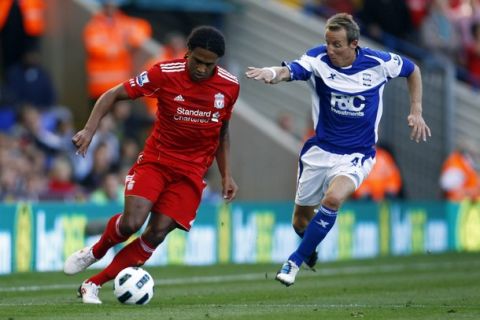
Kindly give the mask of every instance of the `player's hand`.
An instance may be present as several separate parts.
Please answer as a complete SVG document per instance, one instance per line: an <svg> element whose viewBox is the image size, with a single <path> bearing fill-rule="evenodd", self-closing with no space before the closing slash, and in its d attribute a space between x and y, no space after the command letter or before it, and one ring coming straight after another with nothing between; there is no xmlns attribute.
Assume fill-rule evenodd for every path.
<svg viewBox="0 0 480 320"><path fill-rule="evenodd" d="M273 84L274 82L273 81L276 75L275 71L271 71L274 69L270 68L264 68L248 67L248 69L245 74L247 78L257 80L263 81L268 84Z"/></svg>
<svg viewBox="0 0 480 320"><path fill-rule="evenodd" d="M232 201L235 198L239 188L235 182L232 177L226 177L222 179L223 198L227 203Z"/></svg>
<svg viewBox="0 0 480 320"><path fill-rule="evenodd" d="M89 132L91 131L84 129L76 133L72 138L72 142L76 148L77 150L76 154L85 157L85 155L93 137L93 132Z"/></svg>
<svg viewBox="0 0 480 320"><path fill-rule="evenodd" d="M411 114L407 117L408 125L411 129L410 140L414 140L418 143L421 138L424 142L427 141L427 136L431 138L431 133L430 129L425 122L422 116L418 114Z"/></svg>

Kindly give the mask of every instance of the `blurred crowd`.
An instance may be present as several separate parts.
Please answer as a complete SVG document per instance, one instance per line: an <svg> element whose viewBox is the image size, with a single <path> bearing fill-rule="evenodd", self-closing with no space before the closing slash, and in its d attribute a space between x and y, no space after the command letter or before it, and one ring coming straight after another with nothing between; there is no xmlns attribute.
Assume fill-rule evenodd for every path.
<svg viewBox="0 0 480 320"><path fill-rule="evenodd" d="M129 102L118 103L111 114L104 118L92 142L85 158L77 155L71 139L77 129L70 107L58 105L58 94L48 71L41 63L40 44L45 33L45 20L46 0L1 0L0 8L0 202L11 202L23 200L38 201L89 201L104 203L113 201L122 202L124 178L137 157L143 142L142 130L153 123L156 110L155 99L143 98L147 120L138 121ZM432 52L453 60L470 71L469 80L474 85L480 84L480 0L351 0L319 1L283 0L300 6L310 14L328 16L337 11L349 12L360 18L367 33L372 37L389 45L392 36L403 41L419 41ZM100 9L84 27L83 42L86 53L86 84L91 105L107 89L135 75L132 62L137 49L152 36L152 29L148 21L122 13L114 0L102 0ZM457 201L465 198L480 199L479 157L472 146L464 144L458 146L446 161L440 177L440 184L446 199ZM394 156L387 146L379 146L376 164L370 176L355 194L354 199L380 200L402 198L402 178ZM142 66L146 70L157 61L184 57L186 50L186 39L182 33L174 32L165 35L160 51ZM278 126L292 133L293 115L285 113L278 116ZM205 201L219 202L221 197L207 186L204 196ZM300 140L308 138L313 133L310 128Z"/></svg>
<svg viewBox="0 0 480 320"><path fill-rule="evenodd" d="M472 85L476 89L480 88L480 0L280 0L285 3L296 7L311 15L316 15L326 18L337 12L347 12L353 15L360 24L363 34L385 45L387 48L402 52L420 60L432 54L441 59L448 59L456 65L458 78Z"/></svg>
<svg viewBox="0 0 480 320"><path fill-rule="evenodd" d="M0 202L11 202L23 200L40 201L90 201L101 203L112 201L123 202L123 192L124 178L139 154L144 137L139 134L138 126L150 126L153 122L156 108L154 99L145 100L147 118L140 123L133 113L130 102L117 103L113 111L103 119L85 157L78 156L71 140L76 129L71 109L58 104L56 88L48 71L41 63L40 45L45 32L45 13L47 2L42 0L1 0L0 8ZM132 77L139 70L134 70L132 61L137 49L152 36L152 30L148 21L124 14L113 0L102 0L100 9L84 27L83 42L86 53L86 73L88 94L92 107L97 98L107 89ZM186 50L186 38L181 34L176 32L166 36L166 40L157 56L144 65L145 70L158 61L184 56ZM216 199L210 190L208 199Z"/></svg>
<svg viewBox="0 0 480 320"><path fill-rule="evenodd" d="M279 0L284 3L300 10L307 14L327 18L338 12L349 12L359 22L364 35L382 44L391 50L401 52L419 60L428 59L433 55L440 61L447 59L456 65L458 78L470 84L473 89L480 89L480 0ZM439 176L439 184L444 198L451 201L460 201L464 199L480 200L480 154L475 142L468 143L460 139L452 152L445 160ZM401 172L389 147L380 145L377 149L377 161L372 171L359 189L354 193L353 198L358 200L365 199L380 201L387 199L402 199L403 193ZM277 119L277 125L286 131L294 133L292 115L288 113L281 113ZM312 127L307 124L303 140L314 134Z"/></svg>

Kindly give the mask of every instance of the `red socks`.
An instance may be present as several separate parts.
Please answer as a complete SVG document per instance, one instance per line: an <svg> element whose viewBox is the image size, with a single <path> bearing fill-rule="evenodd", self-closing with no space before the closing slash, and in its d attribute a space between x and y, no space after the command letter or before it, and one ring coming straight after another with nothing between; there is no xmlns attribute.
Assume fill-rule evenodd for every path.
<svg viewBox="0 0 480 320"><path fill-rule="evenodd" d="M139 237L125 247L116 255L111 263L104 270L88 279L87 281L95 283L97 285L101 285L115 278L118 273L126 267L143 265L151 256L155 249L155 248L146 242L142 237Z"/></svg>
<svg viewBox="0 0 480 320"><path fill-rule="evenodd" d="M99 241L93 246L92 251L93 254L96 259L101 259L106 253L110 248L119 243L126 241L130 235L124 236L120 233L119 228L119 220L121 216L121 213L117 214L110 218L104 231Z"/></svg>

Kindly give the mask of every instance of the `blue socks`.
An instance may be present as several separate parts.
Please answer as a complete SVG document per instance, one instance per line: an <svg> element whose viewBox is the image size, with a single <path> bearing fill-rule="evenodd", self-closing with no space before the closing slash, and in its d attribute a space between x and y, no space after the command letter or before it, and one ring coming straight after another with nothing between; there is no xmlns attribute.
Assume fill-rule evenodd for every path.
<svg viewBox="0 0 480 320"><path fill-rule="evenodd" d="M318 212L310 222L306 229L302 240L298 248L288 259L294 262L299 267L315 250L318 245L325 237L334 225L337 215L337 211L332 210L325 207L321 206L318 211Z"/></svg>

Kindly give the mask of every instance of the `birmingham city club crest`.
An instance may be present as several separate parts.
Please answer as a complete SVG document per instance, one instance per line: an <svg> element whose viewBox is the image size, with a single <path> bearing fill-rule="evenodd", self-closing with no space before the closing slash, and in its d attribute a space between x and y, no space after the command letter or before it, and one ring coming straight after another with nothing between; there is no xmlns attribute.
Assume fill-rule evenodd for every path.
<svg viewBox="0 0 480 320"><path fill-rule="evenodd" d="M220 109L224 108L224 95L220 93L216 93L214 97L215 98L214 103L214 107L218 109Z"/></svg>

